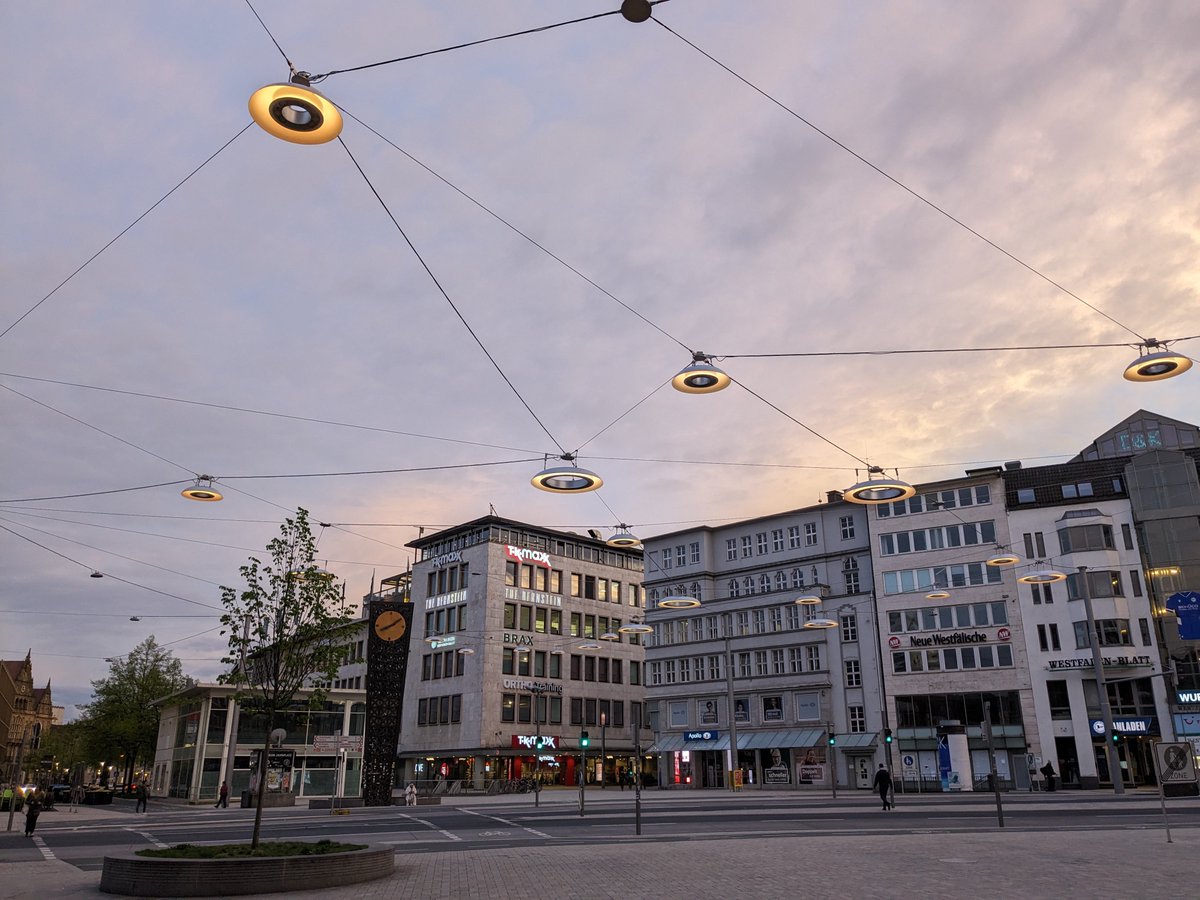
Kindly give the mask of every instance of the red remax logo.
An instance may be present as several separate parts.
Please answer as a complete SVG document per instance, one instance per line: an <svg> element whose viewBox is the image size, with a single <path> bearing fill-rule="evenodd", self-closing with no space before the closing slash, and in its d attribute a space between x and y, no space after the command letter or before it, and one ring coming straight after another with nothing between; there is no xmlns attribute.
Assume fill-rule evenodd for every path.
<svg viewBox="0 0 1200 900"><path fill-rule="evenodd" d="M898 636L893 636L889 638L888 644L890 648L895 649L899 648L901 645L901 640Z"/></svg>
<svg viewBox="0 0 1200 900"><path fill-rule="evenodd" d="M999 640L1005 641L1010 640L1011 636L1010 630L1006 627L1002 627L998 629L997 636Z"/></svg>

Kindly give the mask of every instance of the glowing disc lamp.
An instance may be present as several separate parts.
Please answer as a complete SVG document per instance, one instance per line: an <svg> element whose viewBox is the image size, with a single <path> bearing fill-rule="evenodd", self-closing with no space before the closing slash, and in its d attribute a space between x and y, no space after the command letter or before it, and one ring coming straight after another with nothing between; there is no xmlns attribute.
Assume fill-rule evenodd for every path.
<svg viewBox="0 0 1200 900"><path fill-rule="evenodd" d="M986 561L986 565L994 567L1004 567L1016 565L1020 562L1020 558L1014 554L1001 552L989 557Z"/></svg>
<svg viewBox="0 0 1200 900"><path fill-rule="evenodd" d="M893 479L885 477L883 468L876 466L869 466L867 480L858 482L843 492L843 499L849 502L866 505L882 504L906 499L915 495L916 491L913 486L897 478Z"/></svg>
<svg viewBox="0 0 1200 900"><path fill-rule="evenodd" d="M719 391L729 386L731 379L723 370L713 364L711 358L699 351L694 351L693 362L680 371L672 380L672 386L680 392L692 394L705 394Z"/></svg>
<svg viewBox="0 0 1200 900"><path fill-rule="evenodd" d="M818 596L812 595L800 596L794 600L794 603L798 605L814 606L822 603L822 599Z"/></svg>
<svg viewBox="0 0 1200 900"><path fill-rule="evenodd" d="M1126 380L1138 382L1160 381L1182 374L1191 368L1193 364L1192 360L1185 355L1167 350L1165 343L1149 338L1144 344L1138 345L1146 351L1126 367L1123 375Z"/></svg>
<svg viewBox="0 0 1200 900"><path fill-rule="evenodd" d="M339 135L343 125L341 113L334 104L310 86L310 76L304 72L295 72L288 83L269 84L251 94L248 106L254 121L269 134L286 141L301 144L319 144L329 142Z"/></svg>
<svg viewBox="0 0 1200 900"><path fill-rule="evenodd" d="M1066 580L1067 576L1063 573L1052 569L1039 569L1030 572L1025 575L1018 578L1017 581L1021 583L1032 584L1050 584Z"/></svg>
<svg viewBox="0 0 1200 900"><path fill-rule="evenodd" d="M622 523L618 527L618 531L606 540L607 545L615 547L636 547L641 546L641 541L628 530L628 526Z"/></svg>
<svg viewBox="0 0 1200 900"><path fill-rule="evenodd" d="M538 489L552 493L583 493L596 490L603 485L603 481L597 474L574 465L575 457L571 454L565 454L560 458L571 465L549 467L536 474L531 480L532 485Z"/></svg>
<svg viewBox="0 0 1200 900"><path fill-rule="evenodd" d="M826 629L838 627L838 623L832 619L824 618L810 620L802 624L804 628L813 629Z"/></svg>
<svg viewBox="0 0 1200 900"><path fill-rule="evenodd" d="M938 588L926 594L926 599L936 600L949 598L952 595L947 591L941 588Z"/></svg>
<svg viewBox="0 0 1200 900"><path fill-rule="evenodd" d="M223 494L214 488L212 476L202 475L197 477L195 483L181 492L181 496L187 499L202 502L216 502L223 499Z"/></svg>
<svg viewBox="0 0 1200 900"><path fill-rule="evenodd" d="M679 596L671 596L659 600L657 604L659 608L668 609L687 609L699 607L701 604L699 600L693 597Z"/></svg>
<svg viewBox="0 0 1200 900"><path fill-rule="evenodd" d="M618 632L624 634L653 634L653 628L645 623L639 622L632 622L618 627Z"/></svg>

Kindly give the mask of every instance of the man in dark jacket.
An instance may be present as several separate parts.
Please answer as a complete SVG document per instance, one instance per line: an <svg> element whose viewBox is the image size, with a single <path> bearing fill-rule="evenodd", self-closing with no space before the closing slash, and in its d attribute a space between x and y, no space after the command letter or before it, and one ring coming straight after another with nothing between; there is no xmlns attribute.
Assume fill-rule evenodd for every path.
<svg viewBox="0 0 1200 900"><path fill-rule="evenodd" d="M885 765L881 763L874 779L873 787L879 794L883 804L882 809L885 811L895 806L889 800L889 796L893 786L892 778Z"/></svg>
<svg viewBox="0 0 1200 900"><path fill-rule="evenodd" d="M24 806L26 819L24 832L26 836L32 836L36 828L37 821L43 806L43 797L40 791L35 789L26 797Z"/></svg>

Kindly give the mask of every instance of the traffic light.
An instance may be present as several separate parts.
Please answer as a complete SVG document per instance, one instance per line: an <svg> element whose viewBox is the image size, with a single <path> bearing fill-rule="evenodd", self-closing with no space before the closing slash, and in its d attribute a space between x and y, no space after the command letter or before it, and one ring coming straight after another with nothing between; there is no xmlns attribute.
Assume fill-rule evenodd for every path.
<svg viewBox="0 0 1200 900"><path fill-rule="evenodd" d="M1121 734L1115 731L1115 728L1111 737L1113 744L1119 744L1121 740Z"/></svg>
<svg viewBox="0 0 1200 900"><path fill-rule="evenodd" d="M590 740L589 735L587 731L581 731L580 736L580 748L587 748L590 744Z"/></svg>
<svg viewBox="0 0 1200 900"><path fill-rule="evenodd" d="M535 746L538 751L542 750L545 746L547 740L543 737L537 737L535 740Z"/></svg>
<svg viewBox="0 0 1200 900"><path fill-rule="evenodd" d="M836 735L830 733L827 740L828 746L832 747L836 746Z"/></svg>
<svg viewBox="0 0 1200 900"><path fill-rule="evenodd" d="M884 728L885 743L890 744L893 742L893 734L892 729L888 728Z"/></svg>

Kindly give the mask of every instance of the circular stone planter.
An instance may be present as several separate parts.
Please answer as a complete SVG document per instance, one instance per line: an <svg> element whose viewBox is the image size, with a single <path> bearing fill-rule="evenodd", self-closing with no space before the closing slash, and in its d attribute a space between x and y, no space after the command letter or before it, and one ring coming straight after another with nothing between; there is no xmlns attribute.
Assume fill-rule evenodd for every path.
<svg viewBox="0 0 1200 900"><path fill-rule="evenodd" d="M108 893L144 897L178 897L227 896L333 888L384 878L395 871L394 847L379 845L370 845L362 850L307 856L213 859L170 859L139 856L132 852L105 855L99 890Z"/></svg>

